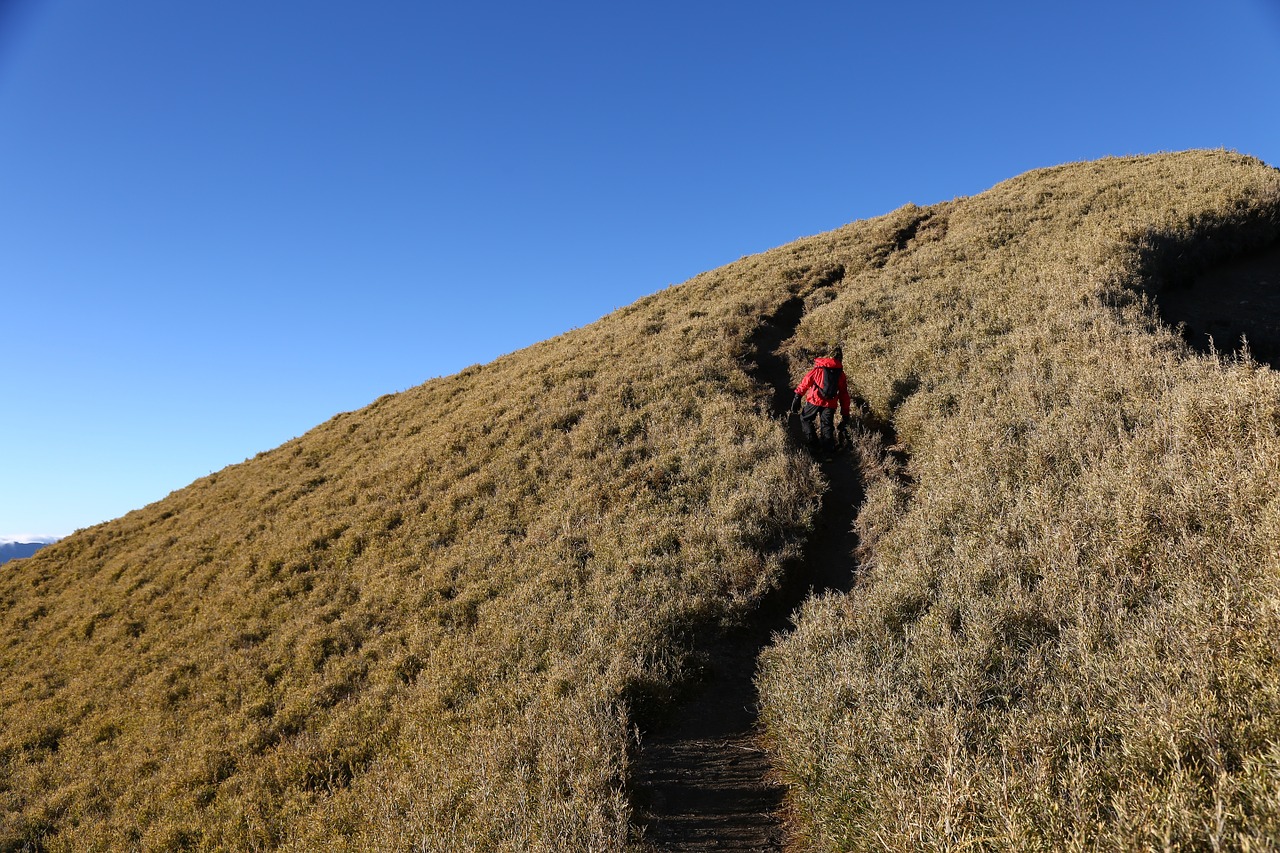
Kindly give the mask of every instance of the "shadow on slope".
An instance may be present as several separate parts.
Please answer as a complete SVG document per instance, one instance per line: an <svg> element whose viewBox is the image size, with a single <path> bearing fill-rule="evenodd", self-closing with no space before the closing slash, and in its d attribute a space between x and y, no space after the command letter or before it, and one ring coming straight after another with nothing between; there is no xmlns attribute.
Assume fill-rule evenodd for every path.
<svg viewBox="0 0 1280 853"><path fill-rule="evenodd" d="M1180 327L1184 338L1193 349L1204 354L1213 351L1226 354L1240 351L1244 338L1254 359L1280 370L1280 243L1258 252L1252 253L1212 267L1188 281L1173 285L1153 296L1160 318L1171 326Z"/></svg>

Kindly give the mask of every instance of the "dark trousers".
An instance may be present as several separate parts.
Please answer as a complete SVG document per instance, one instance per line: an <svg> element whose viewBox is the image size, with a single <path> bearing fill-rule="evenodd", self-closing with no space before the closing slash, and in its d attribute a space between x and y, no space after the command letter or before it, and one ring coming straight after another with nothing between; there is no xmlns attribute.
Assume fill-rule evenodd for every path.
<svg viewBox="0 0 1280 853"><path fill-rule="evenodd" d="M800 417L802 435L807 445L814 449L835 449L834 407L818 406L805 400L801 410Z"/></svg>

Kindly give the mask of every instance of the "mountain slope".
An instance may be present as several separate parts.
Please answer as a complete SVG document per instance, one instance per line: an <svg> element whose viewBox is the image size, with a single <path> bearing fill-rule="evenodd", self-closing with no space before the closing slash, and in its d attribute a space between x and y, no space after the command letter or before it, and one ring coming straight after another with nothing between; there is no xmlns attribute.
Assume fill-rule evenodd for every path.
<svg viewBox="0 0 1280 853"><path fill-rule="evenodd" d="M1206 844L1216 806L1232 838L1264 835L1274 817L1265 800L1277 782L1274 631L1276 560L1276 383L1271 371L1198 357L1156 321L1142 294L1180 271L1275 240L1280 197L1275 170L1225 152L1195 152L1042 169L970 199L899 211L756 255L658 293L582 329L336 417L295 441L199 481L158 503L57 543L0 575L0 849L617 849L633 838L626 784L632 727L681 688L691 647L716 626L737 624L783 578L809 533L826 483L768 412L775 391L751 380L751 336L784 306L805 300L792 371L802 370L808 352L842 339L852 385L866 401L868 501L858 518L866 565L853 593L814 599L760 672L765 720L804 841L835 850L883 842L940 847L1004 834L1014 846L1104 845L1159 837ZM895 431L900 447L876 455L877 436ZM1196 668L1167 664L1194 654Z"/></svg>
<svg viewBox="0 0 1280 853"><path fill-rule="evenodd" d="M699 626L736 617L773 584L804 530L819 486L812 470L765 415L738 358L757 319L790 295L787 282L749 262L650 297L587 328L337 417L295 441L202 480L141 511L63 540L0 579L0 705L5 843L78 847L331 847L345 839L353 848L506 849L617 844L627 836L629 811L623 789L631 706L662 697L679 671L689 637Z"/></svg>
<svg viewBox="0 0 1280 853"><path fill-rule="evenodd" d="M917 212L911 240L880 269L847 281L800 325L799 341L844 338L850 378L881 421L892 422L905 464L888 453L866 459L870 493L858 520L864 558L859 583L849 596L810 602L793 634L768 653L761 680L766 720L809 846L819 849L1272 849L1280 835L1280 755L1280 435L1280 377L1269 368L1217 356L1192 357L1174 331L1155 322L1155 306L1222 261L1280 237L1280 173L1229 154L1190 153L1068 166L1029 173L971 198Z"/></svg>

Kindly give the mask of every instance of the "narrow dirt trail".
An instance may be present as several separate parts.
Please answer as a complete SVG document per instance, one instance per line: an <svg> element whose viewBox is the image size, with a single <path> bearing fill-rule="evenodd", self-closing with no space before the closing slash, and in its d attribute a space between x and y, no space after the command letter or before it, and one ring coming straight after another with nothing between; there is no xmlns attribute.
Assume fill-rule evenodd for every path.
<svg viewBox="0 0 1280 853"><path fill-rule="evenodd" d="M713 639L698 652L705 663L698 686L686 702L673 710L669 723L646 734L632 765L632 792L645 846L664 851L782 851L785 840L782 786L773 780L767 756L758 745L757 698L754 680L757 658L775 633L791 630L790 617L811 590L851 589L857 538L851 527L863 494L852 454L846 450L822 467L829 484L814 532L801 563L793 568L783 586L766 600L747 625ZM787 362L776 350L793 334L804 310L800 299L786 303L753 337L754 363L748 370L763 387L775 389L771 405L775 415L785 418L792 395ZM790 430L798 438L794 422Z"/></svg>

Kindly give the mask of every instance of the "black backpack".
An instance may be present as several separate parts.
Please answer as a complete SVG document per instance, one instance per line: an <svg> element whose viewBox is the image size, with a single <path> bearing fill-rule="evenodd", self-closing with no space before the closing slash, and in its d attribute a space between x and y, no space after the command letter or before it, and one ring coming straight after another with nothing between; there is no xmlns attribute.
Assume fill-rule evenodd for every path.
<svg viewBox="0 0 1280 853"><path fill-rule="evenodd" d="M841 368L837 367L822 367L822 378L817 388L819 396L824 400L828 400L833 401L837 398L839 390L839 379L843 372Z"/></svg>

